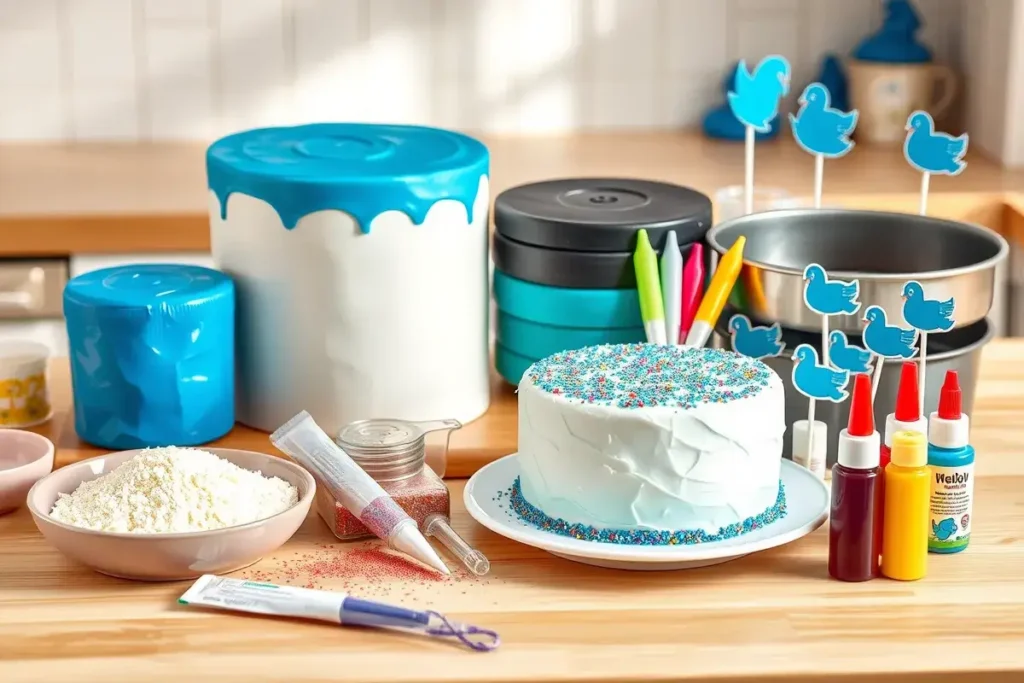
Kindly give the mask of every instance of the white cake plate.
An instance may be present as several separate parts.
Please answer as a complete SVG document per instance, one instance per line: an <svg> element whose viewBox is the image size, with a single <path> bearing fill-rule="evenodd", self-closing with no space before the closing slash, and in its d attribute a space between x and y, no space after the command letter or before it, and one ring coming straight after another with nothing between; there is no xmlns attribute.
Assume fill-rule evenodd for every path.
<svg viewBox="0 0 1024 683"><path fill-rule="evenodd" d="M580 540L541 530L522 521L511 508L507 493L520 472L517 453L504 457L482 468L467 482L464 492L464 502L469 513L476 521L497 534L572 561L608 568L635 570L671 570L703 567L722 563L797 540L820 527L827 520L830 496L826 485L807 470L788 460L782 460L781 478L785 487L787 510L786 516L761 529L727 540L697 545L657 546L635 546Z"/></svg>

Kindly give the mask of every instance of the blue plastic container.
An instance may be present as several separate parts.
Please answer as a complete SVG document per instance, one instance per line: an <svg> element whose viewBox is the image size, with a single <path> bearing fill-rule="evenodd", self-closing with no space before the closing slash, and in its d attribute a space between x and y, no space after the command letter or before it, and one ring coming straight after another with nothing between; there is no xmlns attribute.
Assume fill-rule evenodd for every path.
<svg viewBox="0 0 1024 683"><path fill-rule="evenodd" d="M643 342L646 338L643 326L624 328L575 328L556 326L521 319L499 309L496 322L496 341L507 349L527 358L539 359L566 350L571 350L594 345Z"/></svg>
<svg viewBox="0 0 1024 683"><path fill-rule="evenodd" d="M118 450L172 445L192 446L210 442L228 433L234 425L234 346L235 290L232 280L221 272L196 266L165 264L149 264L108 268L84 274L70 280L64 291L64 311L68 332L76 432L81 439L97 446Z"/></svg>
<svg viewBox="0 0 1024 683"><path fill-rule="evenodd" d="M506 380L509 384L518 385L524 373L537 359L531 359L508 349L497 343L495 346L495 367L501 377Z"/></svg>
<svg viewBox="0 0 1024 683"><path fill-rule="evenodd" d="M566 328L629 328L642 327L637 289L585 289L563 288L537 284L516 279L495 268L493 279L494 298L498 309L523 320Z"/></svg>

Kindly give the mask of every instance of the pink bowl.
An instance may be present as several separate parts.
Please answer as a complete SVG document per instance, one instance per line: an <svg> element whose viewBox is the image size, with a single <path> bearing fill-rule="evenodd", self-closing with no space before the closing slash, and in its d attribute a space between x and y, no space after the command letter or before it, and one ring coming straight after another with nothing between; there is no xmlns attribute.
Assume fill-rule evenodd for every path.
<svg viewBox="0 0 1024 683"><path fill-rule="evenodd" d="M26 503L26 498L29 491L36 482L50 473L53 467L55 450L52 442L44 436L31 432L12 429L0 429L0 514L11 512Z"/></svg>
<svg viewBox="0 0 1024 683"><path fill-rule="evenodd" d="M153 534L114 533L78 528L55 520L49 515L60 493L70 494L83 482L107 474L140 452L136 450L111 453L78 462L61 468L37 482L28 493L27 504L37 526L49 543L66 556L101 573L121 578L146 581L166 581L192 579L202 575L228 573L250 565L280 548L298 529L306 518L315 494L315 481L307 471L288 460L261 453L233 449L210 448L204 449L241 467L286 480L298 489L299 500L294 506L273 516L242 525L201 532Z"/></svg>

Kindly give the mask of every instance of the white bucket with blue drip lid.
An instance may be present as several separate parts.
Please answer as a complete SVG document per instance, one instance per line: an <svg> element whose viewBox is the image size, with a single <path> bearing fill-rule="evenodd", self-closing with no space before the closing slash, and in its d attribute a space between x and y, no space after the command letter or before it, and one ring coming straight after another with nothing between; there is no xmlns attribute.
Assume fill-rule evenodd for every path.
<svg viewBox="0 0 1024 683"><path fill-rule="evenodd" d="M457 133L424 127L360 124L318 124L242 132L213 143L207 154L213 256L218 266L235 280L238 291L238 421L271 432L302 409L330 432L356 420L383 417L411 420L453 417L465 422L485 413L489 402L488 323L488 150L478 141Z"/></svg>

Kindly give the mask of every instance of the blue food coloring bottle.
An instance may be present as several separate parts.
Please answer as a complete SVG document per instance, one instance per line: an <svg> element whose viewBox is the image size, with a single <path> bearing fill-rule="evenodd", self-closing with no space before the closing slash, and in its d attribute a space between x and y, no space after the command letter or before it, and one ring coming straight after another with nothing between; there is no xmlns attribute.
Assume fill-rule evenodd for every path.
<svg viewBox="0 0 1024 683"><path fill-rule="evenodd" d="M962 551L968 547L972 527L975 449L969 444L969 419L962 411L962 395L956 371L947 371L941 391L938 410L930 415L929 428L928 464L930 468L931 483L928 550L934 553L954 553Z"/></svg>

